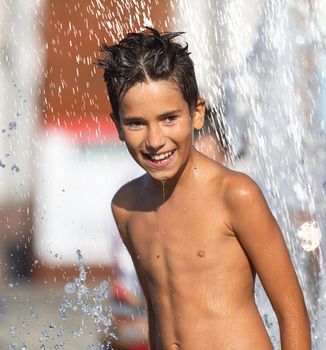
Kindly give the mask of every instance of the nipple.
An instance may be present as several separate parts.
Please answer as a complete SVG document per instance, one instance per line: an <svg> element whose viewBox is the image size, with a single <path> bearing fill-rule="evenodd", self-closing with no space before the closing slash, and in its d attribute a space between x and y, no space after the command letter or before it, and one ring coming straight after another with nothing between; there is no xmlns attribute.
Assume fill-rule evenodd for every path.
<svg viewBox="0 0 326 350"><path fill-rule="evenodd" d="M203 250L198 250L197 253L198 257L204 257L205 255L205 251Z"/></svg>

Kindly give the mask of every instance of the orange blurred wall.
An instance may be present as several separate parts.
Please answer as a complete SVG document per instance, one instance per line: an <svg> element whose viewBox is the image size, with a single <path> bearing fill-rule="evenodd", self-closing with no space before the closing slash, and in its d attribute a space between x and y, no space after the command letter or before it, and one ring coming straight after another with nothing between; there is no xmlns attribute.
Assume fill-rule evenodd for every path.
<svg viewBox="0 0 326 350"><path fill-rule="evenodd" d="M46 57L44 71L44 86L41 96L41 104L43 108L43 121L45 126L52 123L63 125L67 127L81 123L86 119L95 122L101 119L107 121L110 109L106 91L102 76L102 70L97 68L94 63L99 56L99 45L104 42L111 44L119 40L129 31L138 31L143 26L145 18L149 16L154 26L161 31L168 30L169 15L172 11L169 1L147 1L147 6L142 5L142 1L116 1L112 0L92 1L73 0L67 1L48 0L41 19L44 30L44 48Z"/></svg>

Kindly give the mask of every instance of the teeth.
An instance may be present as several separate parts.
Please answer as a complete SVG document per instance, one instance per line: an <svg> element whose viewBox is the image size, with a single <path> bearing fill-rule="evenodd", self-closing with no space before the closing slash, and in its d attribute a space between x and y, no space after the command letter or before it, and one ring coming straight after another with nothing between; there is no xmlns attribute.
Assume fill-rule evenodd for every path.
<svg viewBox="0 0 326 350"><path fill-rule="evenodd" d="M160 161L165 160L163 159L170 157L168 156L172 155L173 152L171 151L158 155L150 155L150 158L155 161Z"/></svg>

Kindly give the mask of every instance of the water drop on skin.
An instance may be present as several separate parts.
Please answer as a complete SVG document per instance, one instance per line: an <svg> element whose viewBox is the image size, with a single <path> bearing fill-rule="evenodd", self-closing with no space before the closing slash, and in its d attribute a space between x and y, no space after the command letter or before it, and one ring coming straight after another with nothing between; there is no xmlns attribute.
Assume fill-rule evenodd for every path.
<svg viewBox="0 0 326 350"><path fill-rule="evenodd" d="M167 180L167 178L165 177L161 179L162 185L162 197L164 203L165 200L165 184Z"/></svg>
<svg viewBox="0 0 326 350"><path fill-rule="evenodd" d="M198 178L197 167L194 167L193 170L194 175L196 179Z"/></svg>

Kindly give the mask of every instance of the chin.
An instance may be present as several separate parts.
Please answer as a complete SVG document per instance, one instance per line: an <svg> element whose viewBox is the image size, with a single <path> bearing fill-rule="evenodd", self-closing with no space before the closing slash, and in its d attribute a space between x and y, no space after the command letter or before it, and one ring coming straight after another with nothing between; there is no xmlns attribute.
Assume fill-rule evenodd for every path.
<svg viewBox="0 0 326 350"><path fill-rule="evenodd" d="M173 169L160 170L156 170L150 169L143 167L143 168L151 178L161 182L163 181L167 181L178 177L178 175L182 172L182 168L184 167L177 167L179 168L173 167Z"/></svg>
<svg viewBox="0 0 326 350"><path fill-rule="evenodd" d="M176 175L174 175L169 172L154 172L146 170L147 173L152 179L160 181L165 181L170 179L174 177Z"/></svg>

